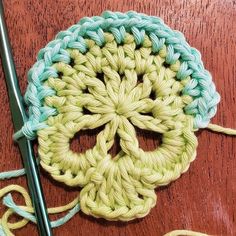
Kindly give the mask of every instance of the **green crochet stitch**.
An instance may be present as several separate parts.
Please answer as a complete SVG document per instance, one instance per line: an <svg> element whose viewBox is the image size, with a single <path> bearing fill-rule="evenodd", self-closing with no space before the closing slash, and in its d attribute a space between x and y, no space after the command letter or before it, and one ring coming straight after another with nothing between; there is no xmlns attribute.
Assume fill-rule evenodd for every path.
<svg viewBox="0 0 236 236"><path fill-rule="evenodd" d="M159 186L166 185L177 178L189 168L190 162L196 158L197 139L194 133L197 129L207 127L210 120L216 113L216 107L220 97L216 90L210 74L204 68L199 52L195 49L190 47L181 33L170 29L159 18L133 12L122 13L106 11L100 16L82 18L78 24L74 25L67 30L59 33L55 39L39 52L37 62L29 72L29 83L25 97L26 102L29 108L29 120L21 130L15 134L15 139L23 135L32 139L38 137L40 158L42 167L51 174L53 178L68 185L81 187L80 198L80 204L83 212L110 220L130 220L134 218L145 216L156 203L156 196L154 189ZM84 153L76 153L70 150L70 141L76 133L83 129L94 129L104 125L104 130L98 134L96 145ZM156 132L162 134L162 143L156 150L147 152L140 148L136 134L135 127ZM114 142L114 138L117 133L120 138L121 151L113 158L108 152Z"/></svg>

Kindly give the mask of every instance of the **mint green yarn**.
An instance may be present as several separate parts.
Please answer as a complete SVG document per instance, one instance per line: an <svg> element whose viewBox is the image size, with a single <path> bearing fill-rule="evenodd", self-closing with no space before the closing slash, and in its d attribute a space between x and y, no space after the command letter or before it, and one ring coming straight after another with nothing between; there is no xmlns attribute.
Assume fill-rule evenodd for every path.
<svg viewBox="0 0 236 236"><path fill-rule="evenodd" d="M10 171L0 172L0 180L9 179L22 176L25 175L25 169L20 169L18 170L14 170Z"/></svg>
<svg viewBox="0 0 236 236"><path fill-rule="evenodd" d="M26 174L25 169L26 168L21 168L23 169L12 170L8 171L0 172L0 180L9 179L18 177L22 176ZM39 164L39 160L37 157L36 163Z"/></svg>
<svg viewBox="0 0 236 236"><path fill-rule="evenodd" d="M1 225L0 226L0 236L7 236L3 229Z"/></svg>

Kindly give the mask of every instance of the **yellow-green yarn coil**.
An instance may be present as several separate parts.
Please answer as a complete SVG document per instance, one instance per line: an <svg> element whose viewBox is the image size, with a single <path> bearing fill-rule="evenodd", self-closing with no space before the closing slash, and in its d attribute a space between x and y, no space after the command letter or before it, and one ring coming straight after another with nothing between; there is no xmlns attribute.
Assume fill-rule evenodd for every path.
<svg viewBox="0 0 236 236"><path fill-rule="evenodd" d="M169 66L165 66L166 52L165 45L157 54L152 54L150 38L145 35L143 46L137 49L133 36L127 33L123 45L118 45L111 33L105 33L106 44L100 48L93 40L87 39L88 51L85 55L74 49L67 49L73 61L73 66L60 62L53 65L59 72L61 76L57 78L50 77L44 84L56 91L56 95L45 97L45 105L57 109L58 115L49 117L47 121L48 127L38 130L39 152L42 167L51 174L53 178L70 186L81 186L80 203L82 211L96 217L101 217L111 220L130 220L134 218L145 216L156 203L156 195L154 189L159 186L166 185L177 178L188 169L190 162L194 160L196 154L197 140L194 134L193 117L184 113L184 107L192 101L192 97L188 95L182 95L181 91L190 78L179 81L175 78L181 65L179 60ZM76 153L70 150L70 141L79 130L94 129L104 125L104 129L98 134L96 145L84 153ZM140 148L134 127L157 132L163 134L162 143L155 151L145 152ZM120 139L121 151L113 158L108 152L114 142L114 138L117 133Z"/></svg>

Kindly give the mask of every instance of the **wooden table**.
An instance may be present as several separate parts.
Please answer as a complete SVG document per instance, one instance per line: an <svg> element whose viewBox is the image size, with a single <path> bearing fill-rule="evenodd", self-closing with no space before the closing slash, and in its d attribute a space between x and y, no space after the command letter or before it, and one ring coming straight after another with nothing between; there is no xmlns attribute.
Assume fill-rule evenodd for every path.
<svg viewBox="0 0 236 236"><path fill-rule="evenodd" d="M25 0L9 0L5 2L6 21L8 26L17 71L22 92L24 92L27 84L27 72L34 62L39 49L45 46L48 41L52 40L57 32L70 26L84 16L100 15L102 11L108 9L116 11L122 11L133 10L159 16L172 28L182 31L191 45L200 50L206 67L212 74L218 90L222 97L217 113L212 122L225 126L236 128L236 64L235 60L236 52L236 0L223 1L219 0L193 0L189 1L179 0L170 0L166 1L156 0L109 0L72 0L66 1L60 0L56 1L48 0L35 1ZM86 215L81 212L65 225L53 231L56 236L92 235L123 236L140 235L158 236L174 229L190 229L216 235L236 235L236 138L203 130L197 133L199 142L197 159L192 163L188 172L175 182L168 186L157 190L158 199L156 206L146 218L125 223L121 222L109 222L102 219L95 219ZM12 141L13 128L2 68L0 68L0 112L1 116L0 129L0 171L22 168L19 151ZM78 194L79 189L68 188L53 181L46 173L42 171L42 182L48 206L57 206L68 203ZM73 140L72 146L78 151L84 151L95 144L95 133L82 132L80 136ZM139 131L139 139L142 147L146 150L152 149L158 146L156 135L147 132ZM37 235L36 225L28 224L25 228L15 231L16 235L24 236L29 235ZM12 183L26 186L26 181L23 177L16 179L0 182L0 188ZM21 196L16 195L17 202L22 203ZM117 151L118 145L111 150L113 154ZM1 204L1 212L6 209Z"/></svg>

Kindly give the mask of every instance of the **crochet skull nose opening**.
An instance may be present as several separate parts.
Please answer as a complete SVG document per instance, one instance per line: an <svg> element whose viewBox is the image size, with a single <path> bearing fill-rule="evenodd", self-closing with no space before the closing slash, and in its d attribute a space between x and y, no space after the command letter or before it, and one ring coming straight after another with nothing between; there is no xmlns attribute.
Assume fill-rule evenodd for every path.
<svg viewBox="0 0 236 236"><path fill-rule="evenodd" d="M108 151L108 153L112 156L110 157L115 158L121 151L122 150L120 144L120 139L118 135L116 134L114 138L114 142L112 146Z"/></svg>

